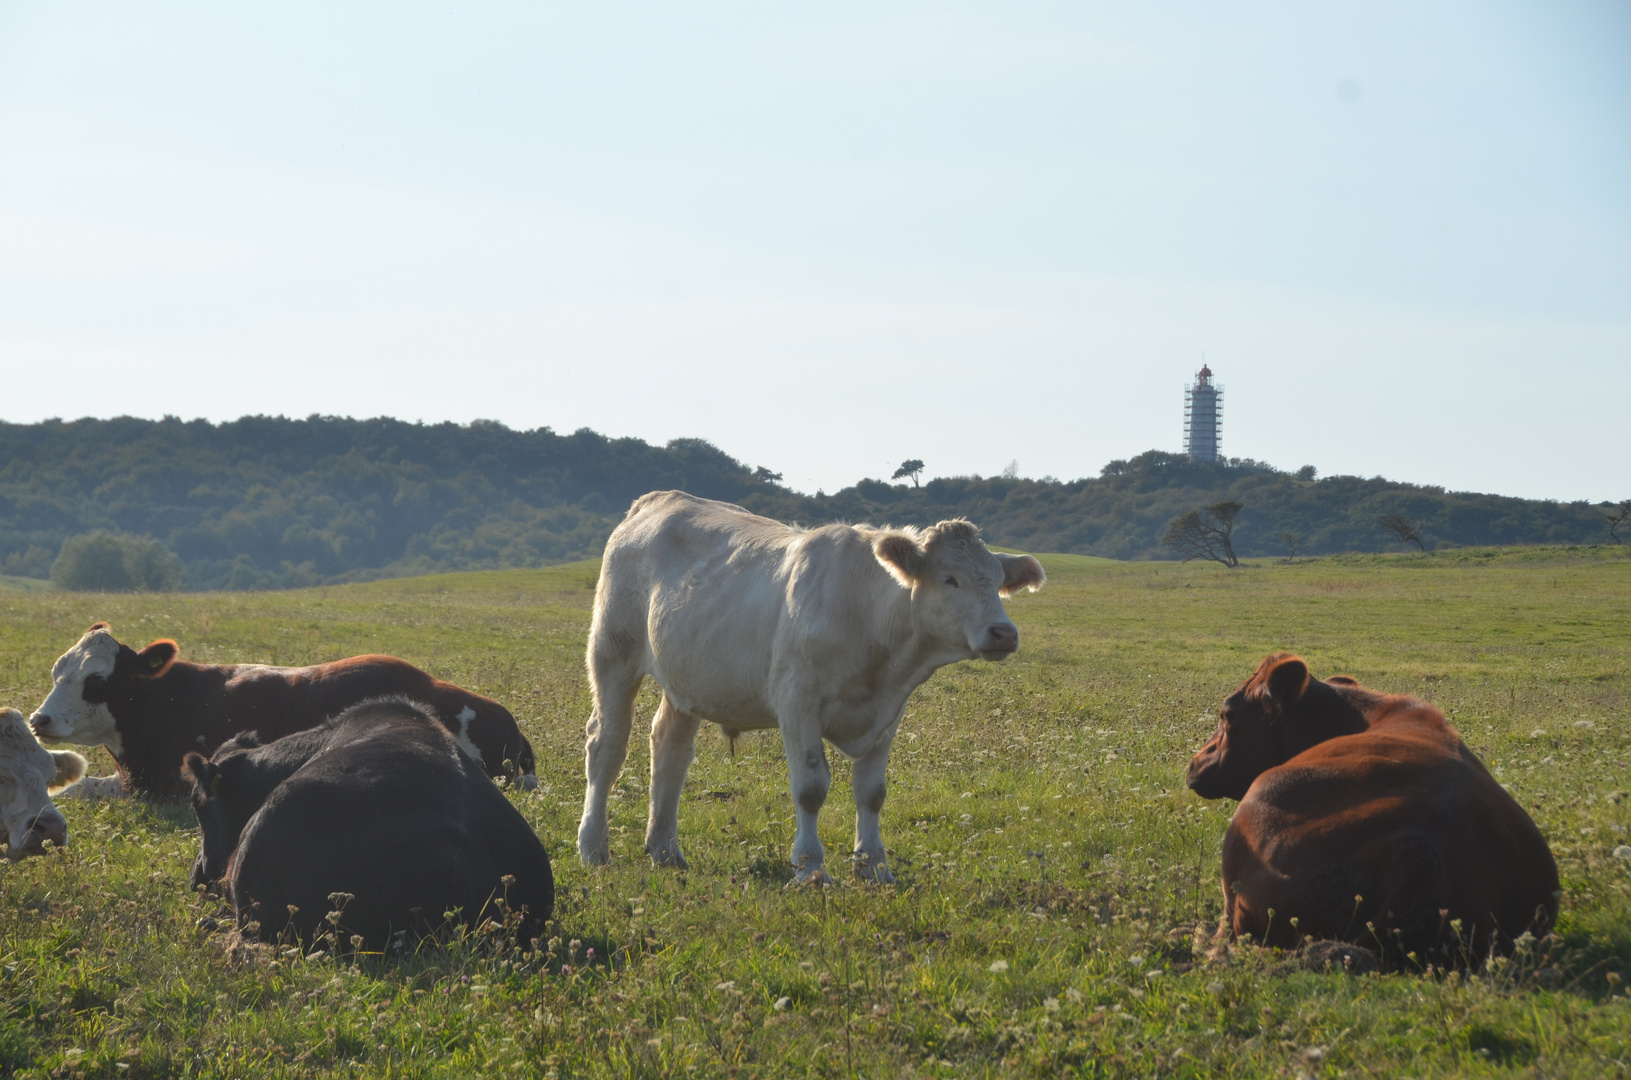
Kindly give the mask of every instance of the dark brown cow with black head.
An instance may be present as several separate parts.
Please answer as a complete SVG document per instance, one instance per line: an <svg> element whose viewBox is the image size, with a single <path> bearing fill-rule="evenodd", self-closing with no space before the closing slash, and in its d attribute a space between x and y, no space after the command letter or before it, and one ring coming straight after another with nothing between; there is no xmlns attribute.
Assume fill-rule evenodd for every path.
<svg viewBox="0 0 1631 1080"><path fill-rule="evenodd" d="M314 726L362 700L393 694L407 695L430 706L461 748L491 776L514 775L524 788L536 787L534 752L509 711L498 702L435 678L401 659L371 654L307 667L287 668L249 664L209 665L180 660L174 640L157 640L138 651L116 640L107 624L98 622L53 665L53 689L29 721L41 742L105 746L117 763L126 789L159 800L181 798L187 790L178 771L188 752L210 753L236 733L255 730L266 742Z"/></svg>
<svg viewBox="0 0 1631 1080"><path fill-rule="evenodd" d="M1534 822L1463 743L1438 707L1414 698L1371 691L1348 678L1312 679L1304 660L1286 653L1266 658L1255 674L1225 702L1216 734L1189 764L1187 785L1201 797L1241 800L1222 844L1226 916L1234 933L1273 945L1292 947L1304 937L1353 941L1397 958L1414 951L1418 958L1476 959L1492 948L1503 949L1525 931L1544 935L1556 917L1559 885L1555 860Z"/></svg>

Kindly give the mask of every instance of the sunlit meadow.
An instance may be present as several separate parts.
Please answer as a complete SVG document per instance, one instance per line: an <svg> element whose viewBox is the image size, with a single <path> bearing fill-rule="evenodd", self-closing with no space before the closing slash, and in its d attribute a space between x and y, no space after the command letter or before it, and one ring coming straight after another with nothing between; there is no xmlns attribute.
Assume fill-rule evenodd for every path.
<svg viewBox="0 0 1631 1080"><path fill-rule="evenodd" d="M68 851L0 867L0 1074L23 1077L464 1076L1523 1075L1625 1076L1631 1069L1631 857L1631 732L1631 559L1624 550L1540 548L1250 563L1238 569L1044 555L1049 586L1008 603L1022 636L1021 654L1003 664L963 663L943 670L914 696L892 757L884 829L898 886L789 887L792 808L775 736L749 734L735 749L705 730L680 810L689 872L653 871L642 853L647 759L641 730L612 803L613 866L587 871L571 850L582 792L581 735L590 704L581 662L597 566L432 577L281 593L103 596L0 589L0 703L31 711L46 694L50 662L98 618L131 644L173 636L191 660L302 664L370 651L392 653L510 705L539 753L540 790L510 793L554 858L560 903L538 950L514 951L481 934L402 959L346 959L245 945L220 922L221 904L186 889L198 832L187 807L62 800L72 835ZM1299 651L1315 670L1433 699L1536 818L1559 858L1565 892L1557 934L1506 962L1471 971L1347 975L1300 955L1225 948L1211 939L1221 907L1217 848L1233 804L1201 802L1182 786L1183 765L1215 724L1211 712L1268 651ZM822 826L828 850L847 851L854 815L840 764ZM649 684L639 704L646 725L658 699Z"/></svg>

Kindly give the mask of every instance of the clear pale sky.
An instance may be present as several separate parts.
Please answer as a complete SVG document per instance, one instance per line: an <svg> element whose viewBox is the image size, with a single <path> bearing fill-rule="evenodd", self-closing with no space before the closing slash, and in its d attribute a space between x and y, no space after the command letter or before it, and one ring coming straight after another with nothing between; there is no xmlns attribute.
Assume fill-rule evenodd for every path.
<svg viewBox="0 0 1631 1080"><path fill-rule="evenodd" d="M1232 4L103 3L0 0L0 419L324 413L581 428L651 441L698 436L806 491L835 489L920 456L934 474L1096 475L1108 459L1181 446L1182 386L1205 358L1226 388L1223 452L1270 462L1539 498L1631 497L1631 3L1581 0Z"/></svg>

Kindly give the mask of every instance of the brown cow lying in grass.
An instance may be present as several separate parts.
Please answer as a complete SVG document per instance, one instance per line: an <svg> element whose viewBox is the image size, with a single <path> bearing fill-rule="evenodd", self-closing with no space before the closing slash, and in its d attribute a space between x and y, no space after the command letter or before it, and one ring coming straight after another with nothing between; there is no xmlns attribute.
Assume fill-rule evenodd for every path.
<svg viewBox="0 0 1631 1080"><path fill-rule="evenodd" d="M1492 948L1502 950L1525 931L1544 935L1556 916L1559 885L1555 860L1534 822L1470 752L1438 707L1414 698L1371 691L1344 677L1316 681L1301 658L1281 653L1266 658L1252 678L1226 700L1216 734L1189 764L1187 783L1201 797L1241 800L1222 845L1226 917L1234 934L1288 948L1305 938L1346 940L1378 949L1391 959L1474 961Z"/></svg>
<svg viewBox="0 0 1631 1080"><path fill-rule="evenodd" d="M121 782L97 777L96 794L112 794L118 788L159 800L185 795L179 769L187 752L209 753L238 732L256 731L264 742L311 728L360 701L393 694L409 696L430 706L464 751L493 777L511 774L524 789L536 787L534 753L509 711L497 702L438 679L400 659L375 654L291 669L254 664L212 665L179 660L177 643L163 638L138 651L114 638L107 623L98 622L53 665L53 689L29 721L40 741L106 746L118 766Z"/></svg>

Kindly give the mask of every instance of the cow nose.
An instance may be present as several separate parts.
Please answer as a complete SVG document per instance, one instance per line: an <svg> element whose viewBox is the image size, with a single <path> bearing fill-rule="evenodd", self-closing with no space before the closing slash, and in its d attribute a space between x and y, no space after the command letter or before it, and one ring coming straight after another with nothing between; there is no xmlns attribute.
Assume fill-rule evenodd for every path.
<svg viewBox="0 0 1631 1080"><path fill-rule="evenodd" d="M988 636L992 643L993 648L1012 651L1017 649L1019 637L1017 629L1012 623L1005 622L992 624L988 629Z"/></svg>
<svg viewBox="0 0 1631 1080"><path fill-rule="evenodd" d="M50 808L35 815L28 823L24 849L31 853L43 855L45 842L49 841L59 848L67 848L67 821L61 814Z"/></svg>
<svg viewBox="0 0 1631 1080"><path fill-rule="evenodd" d="M40 712L36 712L30 718L28 722L32 730L37 737L41 734L43 730L49 726L52 718L47 714Z"/></svg>

